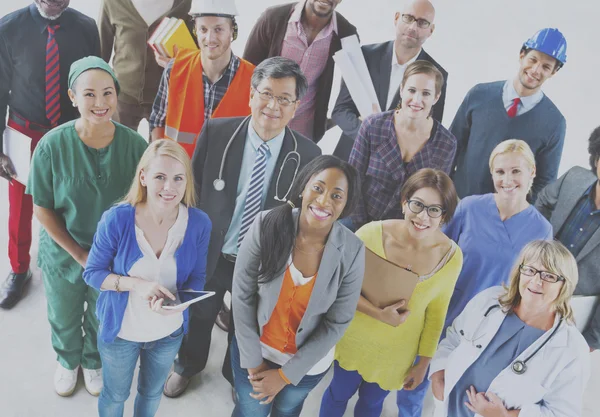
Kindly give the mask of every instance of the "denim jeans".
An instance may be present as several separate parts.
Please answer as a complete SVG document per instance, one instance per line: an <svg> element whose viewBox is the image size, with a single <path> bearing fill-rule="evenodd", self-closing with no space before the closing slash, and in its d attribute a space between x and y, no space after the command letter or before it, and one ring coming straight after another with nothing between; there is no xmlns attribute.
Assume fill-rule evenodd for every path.
<svg viewBox="0 0 600 417"><path fill-rule="evenodd" d="M112 343L105 343L98 337L98 346L103 366L103 382L104 386L99 398L98 407L100 417L123 417L124 404L130 394L132 381L136 365L139 357L140 361L140 368L138 378L138 393L135 400L134 411L134 417L151 417L155 415L160 402L165 381L181 344L183 336L183 326L170 335L158 340L150 342L131 342L117 337Z"/></svg>
<svg viewBox="0 0 600 417"><path fill-rule="evenodd" d="M304 402L309 393L320 381L327 372L317 375L307 375L295 386L291 384L286 385L276 396L271 404L260 404L260 400L253 399L249 394L253 392L253 388L248 378L248 374L247 369L241 368L240 361L239 351L236 338L234 336L231 346L231 358L234 380L234 386L237 396L237 403L231 417L266 417L270 415L272 417L296 417L300 416ZM267 361L271 367L276 369L281 367L278 365Z"/></svg>

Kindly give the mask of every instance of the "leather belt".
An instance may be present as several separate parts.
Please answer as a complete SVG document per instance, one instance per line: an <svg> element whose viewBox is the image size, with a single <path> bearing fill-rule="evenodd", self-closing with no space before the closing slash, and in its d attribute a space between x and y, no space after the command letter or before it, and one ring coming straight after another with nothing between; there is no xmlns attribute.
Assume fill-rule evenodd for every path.
<svg viewBox="0 0 600 417"><path fill-rule="evenodd" d="M237 256L235 255L230 254L222 253L222 257L226 260L230 262L235 263L236 261Z"/></svg>
<svg viewBox="0 0 600 417"><path fill-rule="evenodd" d="M14 112L10 111L9 114L9 120L13 121L16 124L30 130L37 131L44 133L50 132L51 128L47 128L41 125L29 121L23 117Z"/></svg>

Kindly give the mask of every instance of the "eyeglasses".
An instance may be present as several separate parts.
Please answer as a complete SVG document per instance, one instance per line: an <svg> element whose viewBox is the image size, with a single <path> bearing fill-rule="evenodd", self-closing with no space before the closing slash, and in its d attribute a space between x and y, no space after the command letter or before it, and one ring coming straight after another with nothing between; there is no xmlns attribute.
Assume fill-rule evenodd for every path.
<svg viewBox="0 0 600 417"><path fill-rule="evenodd" d="M275 96L271 93L267 91L262 92L256 89L255 90L258 94L260 99L264 101L269 102L274 99L275 100L276 100L279 105L285 107L289 106L297 102L299 100L291 100L285 97L277 96Z"/></svg>
<svg viewBox="0 0 600 417"><path fill-rule="evenodd" d="M565 281L565 278L559 275L549 272L545 271L541 271L537 269L527 265L521 264L519 268L520 272L524 275L532 277L539 273L542 280L547 282L554 283L561 281Z"/></svg>
<svg viewBox="0 0 600 417"><path fill-rule="evenodd" d="M418 214L425 210L425 208L429 217L434 218L439 218L447 211L440 206L436 205L426 206L421 202L417 200L407 200L408 207L412 213Z"/></svg>
<svg viewBox="0 0 600 417"><path fill-rule="evenodd" d="M415 21L417 22L417 26L420 28L424 29L429 27L431 23L428 21L424 19L420 18L415 18L415 16L408 14L402 14L402 21L410 25L411 24Z"/></svg>

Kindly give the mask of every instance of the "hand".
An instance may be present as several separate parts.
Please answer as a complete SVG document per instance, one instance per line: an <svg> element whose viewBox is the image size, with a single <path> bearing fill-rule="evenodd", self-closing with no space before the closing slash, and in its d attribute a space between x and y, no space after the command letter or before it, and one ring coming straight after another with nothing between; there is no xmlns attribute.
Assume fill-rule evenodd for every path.
<svg viewBox="0 0 600 417"><path fill-rule="evenodd" d="M444 401L445 376L445 370L440 370L431 375L431 382L432 392L435 398L440 401Z"/></svg>
<svg viewBox="0 0 600 417"><path fill-rule="evenodd" d="M171 59L172 58L165 57L160 54L155 50L153 50L154 52L155 60L160 67L165 68L166 68Z"/></svg>
<svg viewBox="0 0 600 417"><path fill-rule="evenodd" d="M9 182L16 178L16 172L13 164L11 160L8 156L1 152L0 153L0 177L7 179Z"/></svg>
<svg viewBox="0 0 600 417"><path fill-rule="evenodd" d="M401 300L396 303L381 309L380 316L379 320L393 327L397 327L405 322L410 314L410 310L402 310L405 304L405 300Z"/></svg>
<svg viewBox="0 0 600 417"><path fill-rule="evenodd" d="M590 348L590 353L594 352L596 350L594 348L590 347L589 350Z"/></svg>
<svg viewBox="0 0 600 417"><path fill-rule="evenodd" d="M155 282L147 281L141 278L136 278L139 280L132 286L132 291L143 299L149 301L151 301L153 297L162 298L169 298L175 300L176 298L168 289L161 285Z"/></svg>
<svg viewBox="0 0 600 417"><path fill-rule="evenodd" d="M410 391L418 387L423 381L425 377L428 367L428 363L424 365L420 362L417 364L412 366L409 370L404 380L403 385L403 389Z"/></svg>
<svg viewBox="0 0 600 417"><path fill-rule="evenodd" d="M249 368L247 369L249 376L247 377L251 380L254 380L256 375L262 372L270 369L270 367L267 362L263 360L263 361L258 367L254 368Z"/></svg>
<svg viewBox="0 0 600 417"><path fill-rule="evenodd" d="M482 392L478 393L472 385L469 390L466 391L469 402L464 403L469 410L484 417L505 417L508 415L508 411L504 405L502 400L495 394L491 392L485 393Z"/></svg>
<svg viewBox="0 0 600 417"><path fill-rule="evenodd" d="M160 314L164 316L168 316L176 314L180 314L184 310L176 309L165 309L162 307L165 299L155 296L153 296L149 301L149 305L150 309L156 313Z"/></svg>
<svg viewBox="0 0 600 417"><path fill-rule="evenodd" d="M275 397L287 384L280 375L278 369L268 369L270 370L263 371L256 374L254 376L250 381L254 389L254 393L250 393L250 396L255 399L260 400L260 404L269 404L273 401Z"/></svg>

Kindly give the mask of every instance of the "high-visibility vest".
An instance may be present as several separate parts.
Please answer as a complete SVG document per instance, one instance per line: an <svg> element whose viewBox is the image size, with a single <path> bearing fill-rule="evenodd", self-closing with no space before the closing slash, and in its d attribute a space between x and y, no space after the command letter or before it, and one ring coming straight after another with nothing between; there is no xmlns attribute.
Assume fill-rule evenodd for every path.
<svg viewBox="0 0 600 417"><path fill-rule="evenodd" d="M178 52L170 75L165 132L165 136L178 142L187 152L191 159L193 154L196 142L204 123L204 94L201 55L198 50L183 49ZM247 116L252 112L249 106L251 79L255 66L249 62L240 58L240 64L222 100L213 112L211 117L230 117Z"/></svg>

